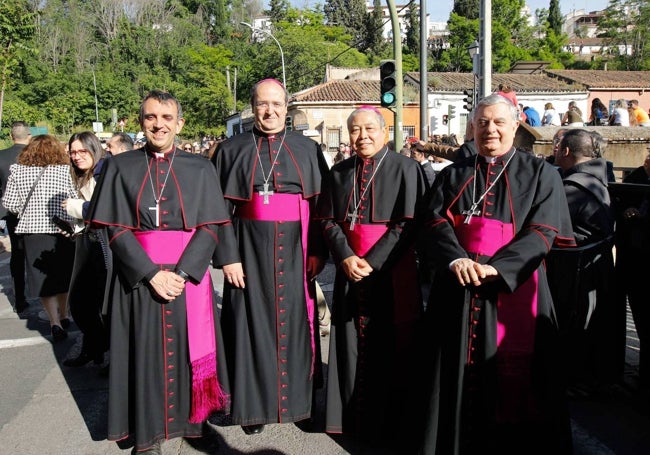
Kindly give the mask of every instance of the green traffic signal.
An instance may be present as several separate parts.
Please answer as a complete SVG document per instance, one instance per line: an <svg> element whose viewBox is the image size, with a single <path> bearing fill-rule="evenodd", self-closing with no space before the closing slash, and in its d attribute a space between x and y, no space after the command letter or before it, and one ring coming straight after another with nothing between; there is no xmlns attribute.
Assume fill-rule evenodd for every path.
<svg viewBox="0 0 650 455"><path fill-rule="evenodd" d="M394 107L396 103L396 96L395 91L397 83L396 74L396 65L394 60L382 60L380 63L380 91L381 89L380 102L381 106L386 108Z"/></svg>
<svg viewBox="0 0 650 455"><path fill-rule="evenodd" d="M396 99L394 93L388 92L381 95L381 105L384 106L391 106L395 103Z"/></svg>

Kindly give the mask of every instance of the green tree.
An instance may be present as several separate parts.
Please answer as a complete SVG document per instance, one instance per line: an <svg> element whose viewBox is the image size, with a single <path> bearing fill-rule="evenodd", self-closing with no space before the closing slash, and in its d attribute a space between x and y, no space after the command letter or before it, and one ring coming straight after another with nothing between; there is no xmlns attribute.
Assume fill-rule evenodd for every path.
<svg viewBox="0 0 650 455"><path fill-rule="evenodd" d="M547 20L549 30L553 32L556 36L560 36L563 32L562 28L563 22L563 16L562 16L559 4L559 0L550 0L550 2Z"/></svg>
<svg viewBox="0 0 650 455"><path fill-rule="evenodd" d="M288 11L290 7L288 0L270 0L269 2L271 23L276 24L286 20Z"/></svg>
<svg viewBox="0 0 650 455"><path fill-rule="evenodd" d="M31 41L33 36L35 15L29 10L27 2L23 0L5 0L3 7L0 10L0 128L2 125L2 118L5 94L9 82L14 70L18 67L22 60L35 51Z"/></svg>
<svg viewBox="0 0 650 455"><path fill-rule="evenodd" d="M408 8L405 19L406 19L406 25L405 52L412 54L419 54L420 50L420 31L419 8L415 2L409 2Z"/></svg>
<svg viewBox="0 0 650 455"><path fill-rule="evenodd" d="M453 6L452 13L467 18L465 19L474 20L479 18L480 6L479 0L455 0Z"/></svg>
<svg viewBox="0 0 650 455"><path fill-rule="evenodd" d="M346 19L345 0L326 0L323 9L328 26L341 26L345 27Z"/></svg>
<svg viewBox="0 0 650 455"><path fill-rule="evenodd" d="M388 44L383 36L383 31L384 27L382 13L381 0L373 0L373 11L365 16L365 30L367 51L372 55L377 56L382 56L386 51Z"/></svg>
<svg viewBox="0 0 650 455"><path fill-rule="evenodd" d="M606 46L605 51L612 57L610 68L624 70L646 70L650 68L650 50L648 43L650 32L646 26L639 26L643 24L647 24L650 17L650 5L648 1L640 0L610 0L605 16L599 23L599 29L603 31L602 35Z"/></svg>
<svg viewBox="0 0 650 455"><path fill-rule="evenodd" d="M377 42L372 38L368 39L366 29L367 23L366 16L368 15L364 0L326 0L324 7L324 12L328 24L343 26L347 34L352 37L350 44L359 50L364 51L368 49L370 42Z"/></svg>

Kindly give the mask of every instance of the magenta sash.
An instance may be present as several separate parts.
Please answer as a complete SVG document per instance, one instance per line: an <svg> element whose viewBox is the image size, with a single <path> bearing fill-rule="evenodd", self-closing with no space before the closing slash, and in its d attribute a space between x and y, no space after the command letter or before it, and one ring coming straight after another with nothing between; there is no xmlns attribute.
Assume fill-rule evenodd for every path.
<svg viewBox="0 0 650 455"><path fill-rule="evenodd" d="M402 256L392 269L391 277L394 294L394 316L396 324L411 321L419 317L422 300L419 286L414 285L414 279L417 275L417 263L414 248L410 249ZM343 229L350 246L357 256L364 257L377 242L390 228L384 224L355 224L354 230L349 230L349 223L345 223Z"/></svg>
<svg viewBox="0 0 650 455"><path fill-rule="evenodd" d="M188 341L192 375L192 403L189 421L193 423L203 422L214 411L224 408L228 400L227 394L222 390L217 377L216 342L213 306L212 281L208 270L197 285L188 280L185 285L186 314ZM189 231L155 231L133 232L136 238L155 264L176 264L194 234L194 230Z"/></svg>
<svg viewBox="0 0 650 455"><path fill-rule="evenodd" d="M530 378L531 360L534 349L535 327L538 299L538 275L536 271L512 293L499 293L497 303L497 362L499 382L500 400L497 415L498 420L504 422L518 420L517 414L524 409L531 409ZM473 217L470 224L463 224L464 217L456 216L455 231L459 242L468 253L492 256L500 248L513 238L513 225L496 220L479 217Z"/></svg>
<svg viewBox="0 0 650 455"><path fill-rule="evenodd" d="M303 198L301 194L275 193L268 198L269 204L263 204L264 198L258 194L254 194L251 200L244 204L237 206L235 210L235 217L242 219L265 221L301 221L301 232L303 259L303 282L310 333L312 355L311 372L313 374L315 362L315 330L314 325L315 303L315 296L309 285L306 274L307 270L308 232L310 220L310 210L309 201Z"/></svg>
<svg viewBox="0 0 650 455"><path fill-rule="evenodd" d="M498 306L497 347L506 351L532 352L535 326L535 319L537 315L537 289L538 279L536 272L512 293L499 293ZM459 242L468 253L491 256L500 248L513 238L513 224L505 223L491 219L479 217L473 217L470 224L464 224L462 216L457 216L455 230Z"/></svg>

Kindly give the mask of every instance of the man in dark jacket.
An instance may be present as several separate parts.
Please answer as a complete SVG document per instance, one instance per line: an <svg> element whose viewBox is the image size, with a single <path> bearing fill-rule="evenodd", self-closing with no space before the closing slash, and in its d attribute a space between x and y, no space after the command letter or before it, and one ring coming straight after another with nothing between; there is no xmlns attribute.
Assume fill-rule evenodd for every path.
<svg viewBox="0 0 650 455"><path fill-rule="evenodd" d="M621 378L623 372L625 348L625 306L617 304L614 298L614 265L613 254L614 216L607 187L607 165L605 159L601 157L592 133L582 129L571 129L566 132L555 152L555 163L561 168L574 235L578 248L554 249L548 260L550 280L558 313L566 337L567 370L572 391L581 394L590 392L597 386L610 384ZM575 277L567 281L567 276Z"/></svg>
<svg viewBox="0 0 650 455"><path fill-rule="evenodd" d="M5 221L11 245L10 271L13 282L15 303L14 304L14 312L21 313L28 307L28 303L25 298L25 256L22 235L14 233L18 222L16 214L9 212L0 204L0 218ZM10 135L14 144L10 147L0 151L0 182L1 188L0 199L4 193L9 175L10 165L15 163L18 155L31 139L31 133L27 123L22 121L17 121L12 124Z"/></svg>

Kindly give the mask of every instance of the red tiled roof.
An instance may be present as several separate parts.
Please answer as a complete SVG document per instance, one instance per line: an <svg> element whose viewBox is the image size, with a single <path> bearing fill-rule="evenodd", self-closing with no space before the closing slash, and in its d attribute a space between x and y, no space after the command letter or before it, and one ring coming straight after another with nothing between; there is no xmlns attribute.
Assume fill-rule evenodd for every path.
<svg viewBox="0 0 650 455"><path fill-rule="evenodd" d="M354 103L365 102L378 102L380 91L379 80L332 80L296 93L291 97L291 101L310 102L321 102L325 101L332 102L350 102Z"/></svg>
<svg viewBox="0 0 650 455"><path fill-rule="evenodd" d="M508 85L517 92L526 93L534 92L538 93L543 92L583 92L588 91L586 87L580 83L575 83L551 77L544 74L526 74L501 73L492 75L492 90L497 90L500 83ZM430 91L451 91L455 92L462 91L466 89L473 88L474 80L473 73L443 72L428 72L428 86ZM406 74L417 84L419 84L420 76L419 72L410 72Z"/></svg>
<svg viewBox="0 0 650 455"><path fill-rule="evenodd" d="M583 84L593 90L596 89L650 89L650 71L617 71L595 70L545 70L547 74L558 78L558 80L573 81Z"/></svg>

